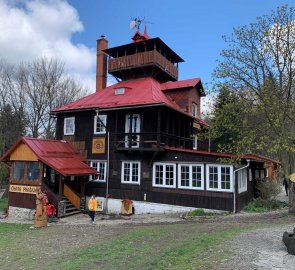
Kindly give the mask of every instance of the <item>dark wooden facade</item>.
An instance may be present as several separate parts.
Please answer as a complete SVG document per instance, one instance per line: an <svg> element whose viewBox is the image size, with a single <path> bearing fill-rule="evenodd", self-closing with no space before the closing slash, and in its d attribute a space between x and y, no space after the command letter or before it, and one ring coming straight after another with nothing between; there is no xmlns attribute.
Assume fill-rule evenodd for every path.
<svg viewBox="0 0 295 270"><path fill-rule="evenodd" d="M165 107L156 106L148 108L136 108L132 110L128 109L105 111L99 113L107 115L107 123L106 128L110 133L109 179L109 188L108 193L110 198L121 199L128 198L137 201L143 201L144 197L150 202L175 205L231 211L234 211L234 197L233 192L207 191L205 182L204 190L190 190L178 188L167 188L153 187L152 182L153 162L169 162L177 164L188 163L217 164L220 164L218 156L201 154L170 151L166 149L167 146L183 149L192 149L192 142L191 135L193 131L193 119L182 114ZM84 148L79 150L90 160L107 161L107 133L98 135L94 135L94 121L95 111L85 111L59 114L57 120L57 139L71 140L74 145L84 146ZM140 136L139 147L133 148L125 144L124 138L129 135L125 130L125 118L126 114L139 114L141 121L141 128L140 133L135 134ZM141 165L140 185L125 184L121 182L122 161L140 161ZM253 198L252 187L252 182L248 181L248 191L240 194L237 193L236 200L236 209L240 210ZM98 196L106 197L106 183L91 182L87 185L86 190L87 195L94 193ZM75 117L75 135L69 136L63 136L64 117ZM106 142L104 154L94 154L91 152L93 138L104 137Z"/></svg>

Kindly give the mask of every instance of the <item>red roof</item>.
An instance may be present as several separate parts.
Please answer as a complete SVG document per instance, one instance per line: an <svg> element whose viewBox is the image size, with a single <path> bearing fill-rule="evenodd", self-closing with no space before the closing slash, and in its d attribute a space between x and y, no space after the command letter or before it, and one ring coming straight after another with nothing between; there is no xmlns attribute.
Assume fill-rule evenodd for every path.
<svg viewBox="0 0 295 270"><path fill-rule="evenodd" d="M178 148L170 147L163 147L164 149L172 151L184 152L198 154L216 156L221 157L232 158L236 158L237 156L233 154L229 154L213 152L204 151L187 149ZM277 161L264 156L255 154L246 154L248 155L244 155L240 156L240 158L245 159L249 159L257 161L270 161L276 163L280 163Z"/></svg>
<svg viewBox="0 0 295 270"><path fill-rule="evenodd" d="M95 109L102 109L123 107L136 106L150 105L154 105L158 104L167 106L188 115L188 114L181 109L178 105L162 92L160 83L151 77L143 78L132 80L123 81L100 90L92 94L66 105L52 110L52 112L58 112L71 110L88 109L92 108ZM119 88L125 88L125 93L123 94L115 95L115 89Z"/></svg>
<svg viewBox="0 0 295 270"><path fill-rule="evenodd" d="M235 158L235 155L231 154L226 154L214 152L212 152L197 150L185 149L181 148L167 147L165 145L164 149L172 151L184 152L196 154L208 155L215 156L231 158Z"/></svg>
<svg viewBox="0 0 295 270"><path fill-rule="evenodd" d="M150 37L147 33L147 27L145 26L144 34L142 34L138 31L134 34L132 38L133 42L139 42L144 41L150 39Z"/></svg>
<svg viewBox="0 0 295 270"><path fill-rule="evenodd" d="M25 137L21 137L0 159L0 161L5 161L9 160L10 154L18 147L20 143L26 144L38 158L42 162L55 170L61 174L65 176L78 175L88 175L98 173L94 169L90 167L84 162L85 160L69 143L65 141L53 140L41 139Z"/></svg>
<svg viewBox="0 0 295 270"><path fill-rule="evenodd" d="M182 80L183 81L168 82L161 84L161 88L163 91L168 90L182 88L190 87L194 87L202 80L199 78L192 78L194 79Z"/></svg>

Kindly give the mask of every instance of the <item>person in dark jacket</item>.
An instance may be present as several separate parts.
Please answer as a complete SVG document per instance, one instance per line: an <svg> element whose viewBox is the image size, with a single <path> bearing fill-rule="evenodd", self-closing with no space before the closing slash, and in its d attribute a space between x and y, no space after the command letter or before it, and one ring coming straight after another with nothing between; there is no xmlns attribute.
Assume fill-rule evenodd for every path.
<svg viewBox="0 0 295 270"><path fill-rule="evenodd" d="M286 196L288 196L288 190L289 184L289 180L285 175L283 182L284 187L285 185Z"/></svg>

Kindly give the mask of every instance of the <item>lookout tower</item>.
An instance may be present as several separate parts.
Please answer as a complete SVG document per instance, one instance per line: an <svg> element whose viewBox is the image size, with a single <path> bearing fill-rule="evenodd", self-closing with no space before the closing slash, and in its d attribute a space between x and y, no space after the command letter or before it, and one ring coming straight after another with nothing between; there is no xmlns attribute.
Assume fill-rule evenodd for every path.
<svg viewBox="0 0 295 270"><path fill-rule="evenodd" d="M150 38L147 32L147 28L145 27L144 33L140 33L139 28L132 38L132 42L128 44L116 47L105 49L104 52L109 55L108 66L108 72L117 78L122 80L126 80L147 77L152 77L161 83L169 81L178 81L178 63L185 61L178 55L159 38Z"/></svg>

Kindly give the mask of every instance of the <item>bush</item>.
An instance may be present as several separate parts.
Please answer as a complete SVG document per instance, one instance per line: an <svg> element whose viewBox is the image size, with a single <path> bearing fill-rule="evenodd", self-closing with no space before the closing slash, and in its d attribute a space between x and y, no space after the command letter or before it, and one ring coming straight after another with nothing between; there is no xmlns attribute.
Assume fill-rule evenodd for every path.
<svg viewBox="0 0 295 270"><path fill-rule="evenodd" d="M246 206L244 210L247 212L264 212L277 209L283 208L289 205L285 202L282 202L274 200L266 200L259 198L251 202Z"/></svg>
<svg viewBox="0 0 295 270"><path fill-rule="evenodd" d="M274 200L281 191L282 189L281 184L275 181L265 178L267 179L256 179L255 184L255 188L258 192L259 196L262 200L270 201Z"/></svg>

